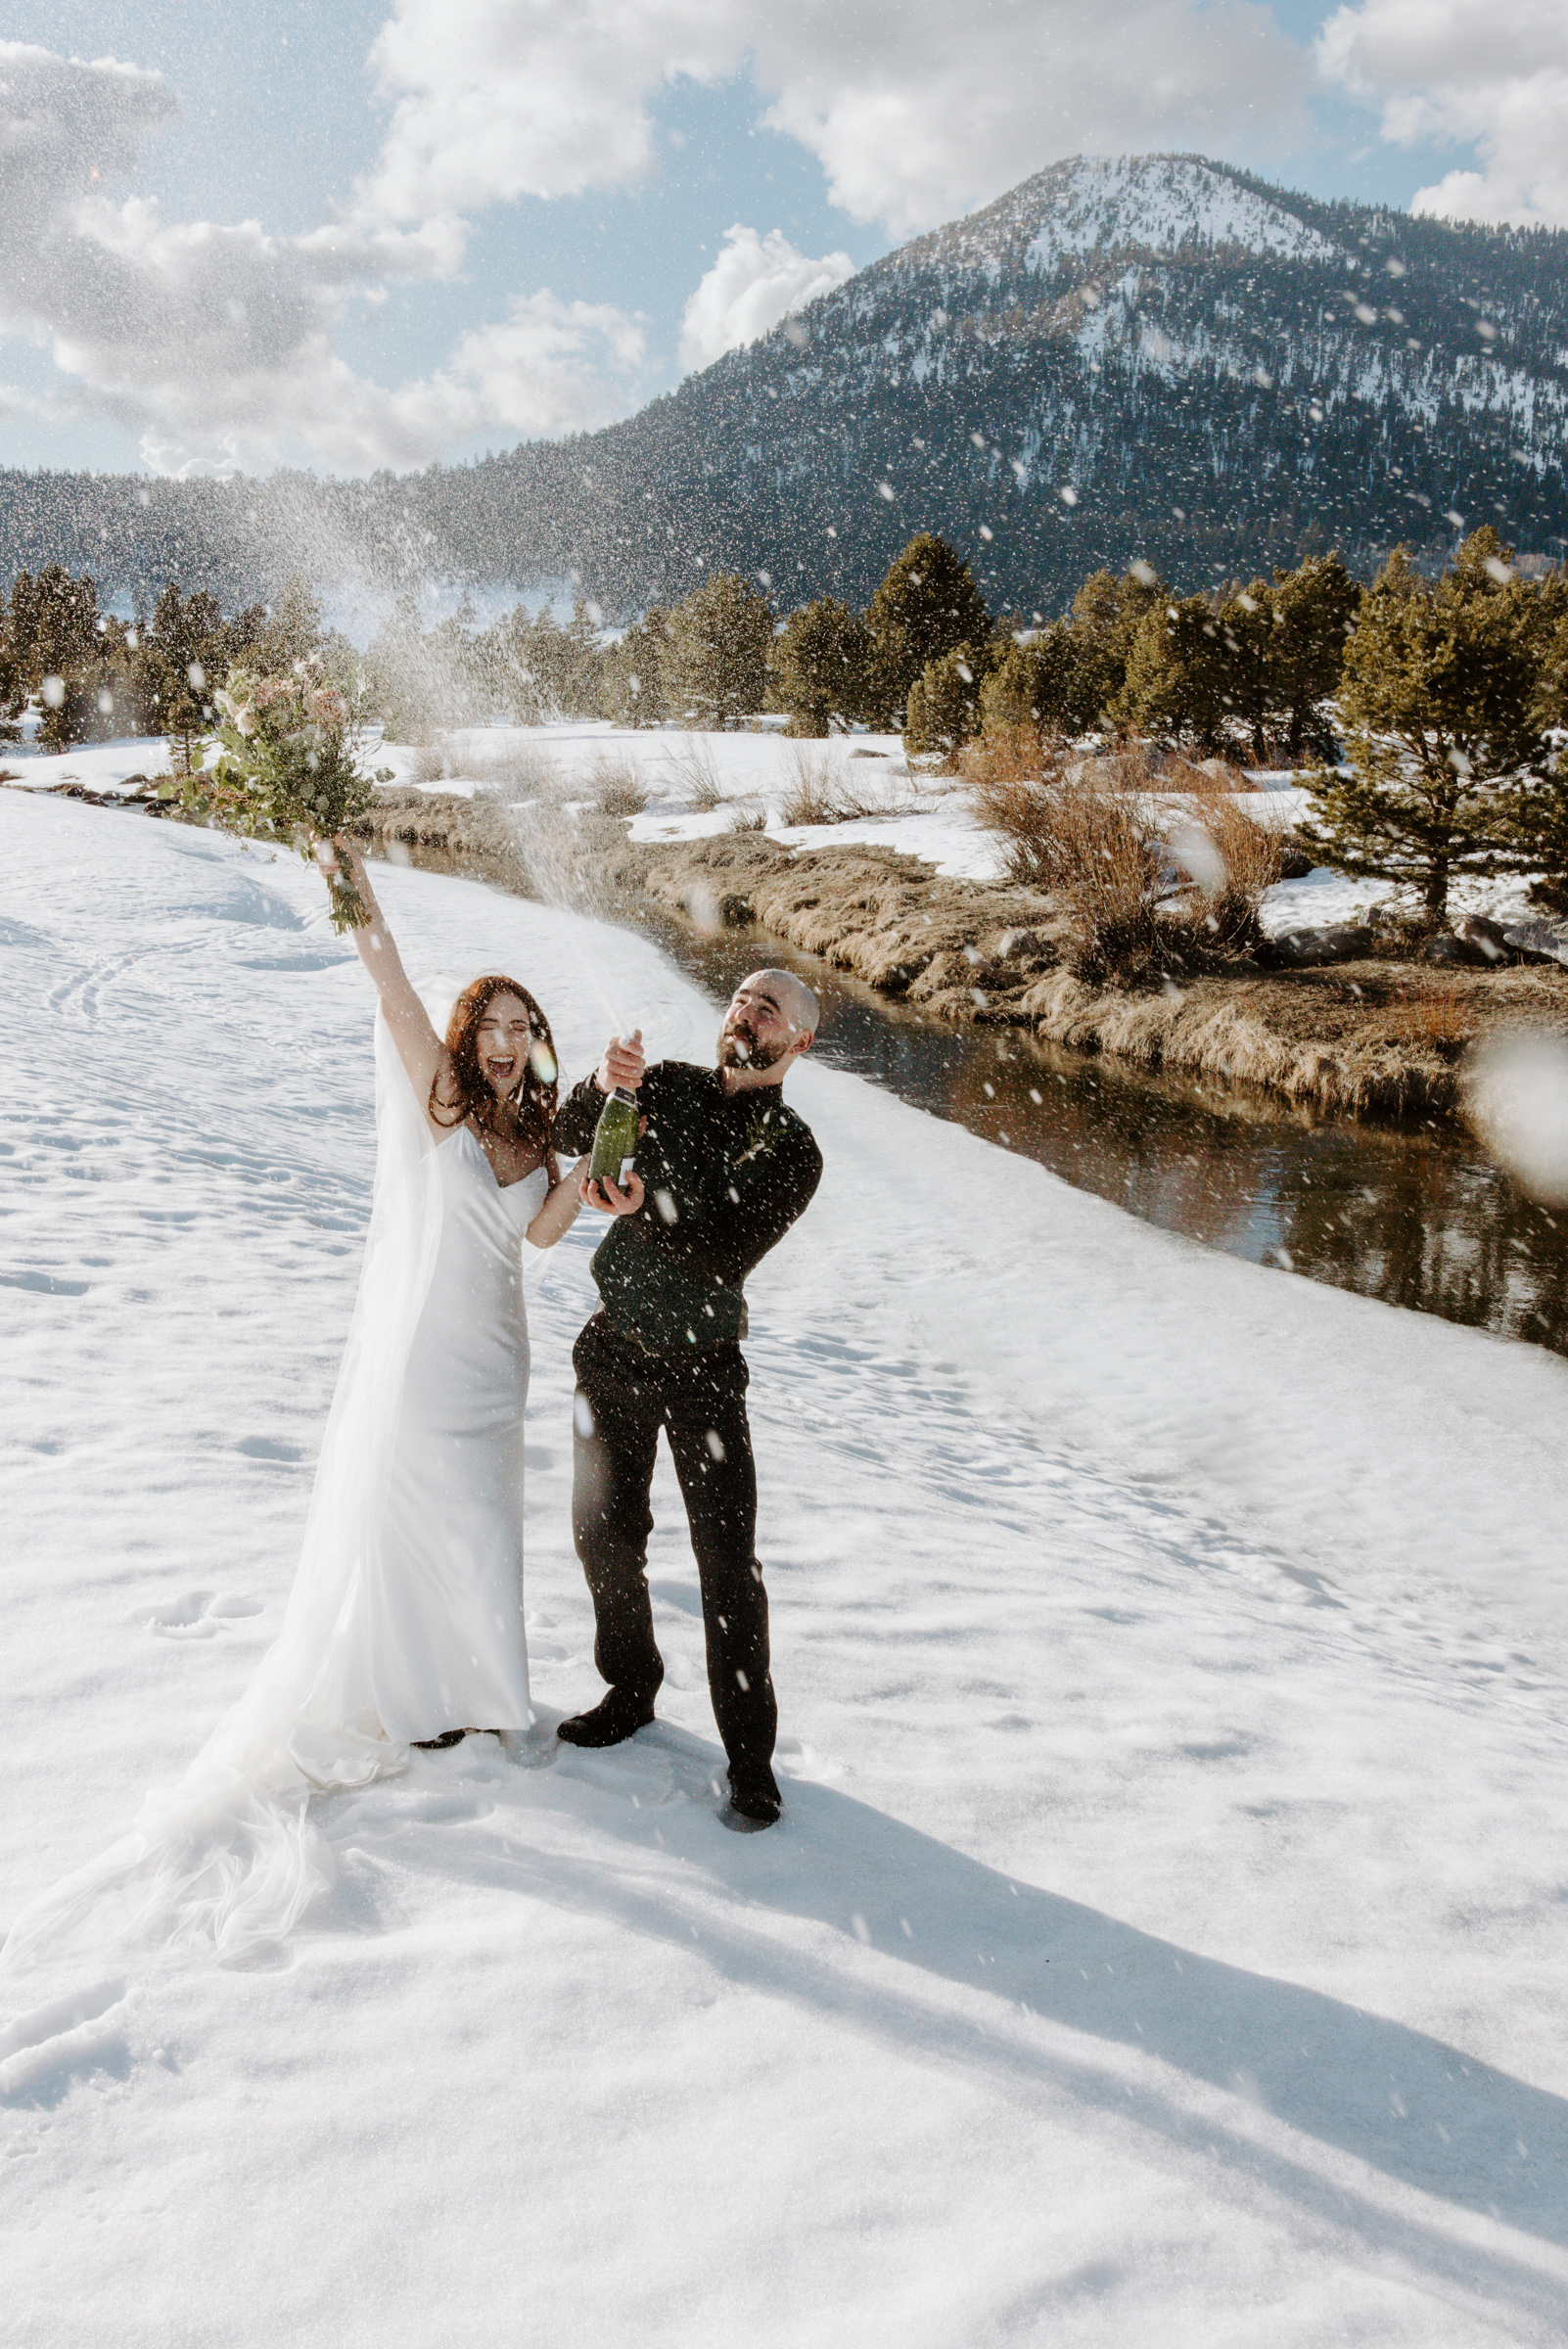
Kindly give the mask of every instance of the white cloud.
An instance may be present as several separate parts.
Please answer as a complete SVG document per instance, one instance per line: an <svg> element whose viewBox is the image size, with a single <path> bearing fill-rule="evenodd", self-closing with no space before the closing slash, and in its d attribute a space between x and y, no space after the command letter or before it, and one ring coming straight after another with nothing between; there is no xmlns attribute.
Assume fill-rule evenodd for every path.
<svg viewBox="0 0 1568 2349"><path fill-rule="evenodd" d="M106 60L90 64L0 42L0 325L46 343L68 387L60 406L107 415L141 435L144 458L162 471L222 470L302 450L344 470L421 464L484 429L544 435L607 420L642 388L643 329L611 306L560 301L547 291L515 299L505 320L465 334L444 368L391 392L355 374L335 352L332 333L352 288L449 269L461 255L461 223L441 214L407 231L355 221L328 224L295 240L271 237L259 224L164 223L157 205L136 196L115 207L103 187L134 164L141 138L178 111L161 78Z"/></svg>
<svg viewBox="0 0 1568 2349"><path fill-rule="evenodd" d="M679 364L686 370L705 368L724 352L757 340L786 316L853 276L855 264L841 251L816 259L804 255L777 228L761 238L754 229L737 223L730 227L718 256L687 301L683 315Z"/></svg>
<svg viewBox="0 0 1568 2349"><path fill-rule="evenodd" d="M1307 79L1306 58L1256 0L1103 0L1089 15L1074 0L1037 0L1032 9L954 10L950 0L806 0L764 15L752 0L579 0L568 11L551 0L399 0L373 53L384 93L398 102L382 158L360 193L364 216L397 222L532 195L569 194L633 182L653 159L652 102L679 74L709 83L750 66L772 126L798 139L823 162L833 199L855 217L906 234L988 200L1063 154L1213 145L1262 156L1291 119Z"/></svg>
<svg viewBox="0 0 1568 2349"><path fill-rule="evenodd" d="M852 9L812 0L759 45L759 71L778 92L767 120L806 144L822 161L834 200L859 220L881 219L894 234L913 233L996 196L1049 162L1074 153L1116 154L1175 146L1263 157L1291 122L1306 83L1306 62L1268 9L1245 0L1103 0L1090 11L1070 0L1048 0L1031 9L955 10L948 0L860 0Z"/></svg>
<svg viewBox="0 0 1568 2349"><path fill-rule="evenodd" d="M738 0L589 0L564 8L557 0L398 0L371 54L381 91L398 100L379 162L361 192L367 216L400 220L470 210L525 195L552 197L627 183L647 168L655 153L649 99L681 73L705 82L736 70L746 50L745 8Z"/></svg>
<svg viewBox="0 0 1568 2349"><path fill-rule="evenodd" d="M1493 0L1362 0L1362 6L1342 6L1324 27L1318 42L1318 61L1329 77L1382 105L1382 135L1400 144L1430 141L1476 146L1483 168L1454 170L1414 195L1410 209L1450 216L1568 226L1568 12L1559 0L1511 0L1503 13Z"/></svg>
<svg viewBox="0 0 1568 2349"><path fill-rule="evenodd" d="M458 272L475 211L491 205L633 183L656 155L655 103L678 76L709 83L750 69L773 126L820 158L836 202L901 234L980 204L1063 153L1217 144L1233 155L1241 125L1255 150L1290 119L1306 63L1259 0L1102 0L1089 23L1077 0L956 12L948 0L807 0L766 15L747 0L394 0L371 59L391 115L381 152L344 215L288 238L254 220L231 225L168 220L143 196L111 202L150 135L179 113L161 77L108 59L88 63L0 41L0 324L49 345L66 386L58 404L113 417L140 435L149 460L173 469L254 463L303 452L337 467L418 464L483 430L545 434L603 421L651 388L638 322L617 309L533 293L463 338L442 367L392 391L360 378L337 353L335 333L349 297L380 299L392 284ZM781 237L737 228L687 307L683 356L696 365L757 333L850 271L843 254L812 262Z"/></svg>
<svg viewBox="0 0 1568 2349"><path fill-rule="evenodd" d="M586 427L623 412L643 369L646 355L642 325L611 305L560 300L548 290L515 299L506 320L464 334L446 367L387 396L388 414L410 439L427 448L493 426L530 437Z"/></svg>

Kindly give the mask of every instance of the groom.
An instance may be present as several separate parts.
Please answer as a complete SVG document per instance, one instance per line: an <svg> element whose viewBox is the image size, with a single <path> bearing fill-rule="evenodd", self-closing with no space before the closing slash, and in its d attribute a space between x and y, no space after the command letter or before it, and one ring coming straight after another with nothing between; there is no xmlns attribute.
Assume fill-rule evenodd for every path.
<svg viewBox="0 0 1568 2349"><path fill-rule="evenodd" d="M784 1073L811 1044L820 1015L815 994L791 972L764 969L742 982L722 1019L715 1070L666 1060L645 1071L640 1036L610 1040L595 1076L576 1086L554 1123L556 1149L576 1155L589 1148L605 1095L617 1087L639 1091L640 1140L624 1185L583 1183L583 1199L615 1220L592 1261L602 1306L576 1341L574 1533L596 1611L595 1663L610 1688L597 1707L561 1723L558 1735L576 1746L612 1746L651 1722L664 1668L655 1639L645 1572L650 1490L660 1428L669 1438L699 1570L713 1708L727 1756L730 1796L723 1822L747 1832L771 1825L782 1807L771 1766L777 1712L769 1672L767 1600L754 1547L757 1489L745 1401L749 1372L739 1345L747 1330L744 1278L808 1205L821 1175L821 1155L807 1127L781 1099Z"/></svg>

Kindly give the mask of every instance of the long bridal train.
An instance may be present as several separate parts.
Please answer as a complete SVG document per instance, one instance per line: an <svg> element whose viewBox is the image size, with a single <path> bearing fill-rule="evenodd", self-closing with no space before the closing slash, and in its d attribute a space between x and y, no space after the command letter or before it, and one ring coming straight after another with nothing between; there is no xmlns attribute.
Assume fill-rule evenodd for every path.
<svg viewBox="0 0 1568 2349"><path fill-rule="evenodd" d="M181 1778L147 1794L130 1831L93 1861L36 1896L11 1925L0 1966L111 1945L196 1947L233 1963L282 1939L336 1873L330 1849L309 1816L312 1793L357 1787L405 1769L410 1740L449 1725L441 1701L462 1703L458 1725L521 1731L531 1723L522 1624L522 1400L529 1372L519 1242L548 1179L542 1171L503 1189L466 1126L437 1144L379 1009L375 1022L377 1153L372 1214L353 1315L315 1476L303 1543L280 1636ZM460 1546L467 1617L429 1588L431 1553ZM465 1635L480 1610L486 1621L483 1643Z"/></svg>

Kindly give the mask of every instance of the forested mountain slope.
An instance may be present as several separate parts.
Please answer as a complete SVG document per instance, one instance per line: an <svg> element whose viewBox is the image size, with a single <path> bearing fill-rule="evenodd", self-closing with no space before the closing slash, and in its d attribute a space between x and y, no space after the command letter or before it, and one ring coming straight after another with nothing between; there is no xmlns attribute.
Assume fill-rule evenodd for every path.
<svg viewBox="0 0 1568 2349"><path fill-rule="evenodd" d="M1399 540L1437 561L1461 530L1489 520L1518 548L1559 559L1568 536L1568 233L1461 226L1295 196L1199 157L1155 157L1058 162L978 213L913 241L625 422L562 443L530 443L471 466L340 483L294 473L224 483L0 474L0 545L8 571L55 560L94 570L108 595L176 577L234 599L275 583L292 569L398 583L429 575L476 583L576 579L612 618L687 591L709 567L766 573L781 608L829 589L862 603L897 549L918 528L938 529L968 557L994 607L1055 609L1094 567L1144 556L1185 586L1336 546L1363 573Z"/></svg>

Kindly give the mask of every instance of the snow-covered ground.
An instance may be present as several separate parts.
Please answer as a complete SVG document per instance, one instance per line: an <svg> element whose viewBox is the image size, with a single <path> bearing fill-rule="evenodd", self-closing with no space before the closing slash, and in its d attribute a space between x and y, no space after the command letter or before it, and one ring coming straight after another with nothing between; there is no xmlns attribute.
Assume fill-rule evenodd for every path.
<svg viewBox="0 0 1568 2349"><path fill-rule="evenodd" d="M844 1073L807 1063L789 1082L827 1158L818 1201L753 1283L752 1393L782 1719L786 1819L754 1839L718 1827L694 1569L665 1466L650 1571L669 1669L658 1727L624 1750L512 1768L485 1739L419 1759L407 1778L322 1807L342 1876L274 1964L240 1973L140 1958L0 1978L4 2333L35 2349L419 2348L462 2340L967 2349L976 2344L1545 2344L1568 2326L1568 2061L1562 2026L1568 1639L1561 1467L1568 1363L1178 1242ZM99 1848L189 1756L276 1630L354 1281L371 1174L369 991L304 869L197 831L0 792L4 968L0 1442L6 1499L3 1909ZM613 1007L666 1053L704 1055L715 1016L641 939L434 875L389 870L383 892L412 968L434 1000L480 968L513 969L550 1008L569 1077L591 1064ZM593 1697L590 1614L568 1536L570 1341L591 1302L580 1230L533 1290L528 1576L536 1698L555 1713Z"/></svg>
<svg viewBox="0 0 1568 2349"><path fill-rule="evenodd" d="M163 738L132 736L77 746L62 755L42 750L36 742L36 713L24 720L24 739L14 743L0 743L0 773L15 778L31 790L52 791L75 784L95 793L116 793L141 781L166 776L170 770L170 747Z"/></svg>
<svg viewBox="0 0 1568 2349"><path fill-rule="evenodd" d="M592 802L608 778L631 770L649 803L627 825L633 840L670 841L724 833L738 818L761 814L770 837L795 848L879 843L920 858L941 875L990 881L1005 874L1004 845L976 819L961 782L908 767L899 736L867 734L821 743L786 741L771 720L754 734L618 729L603 721L566 721L538 727L492 726L462 731L445 739L450 773L429 779L427 754L409 746L377 741L373 762L391 769L396 784L462 796L500 786L524 799L547 795ZM130 777L142 780L168 772L169 755L162 741L129 737L50 758L26 744L0 749L0 765L33 788L46 790L74 782L95 793L115 796ZM1321 869L1267 892L1261 914L1267 934L1357 922L1396 894L1391 884L1357 880ZM1457 881L1450 894L1453 909L1500 918L1530 915L1523 881L1507 877ZM1292 826L1310 815L1310 798L1284 770L1257 770L1250 810L1265 825ZM784 819L804 778L863 812L832 823L791 824Z"/></svg>

